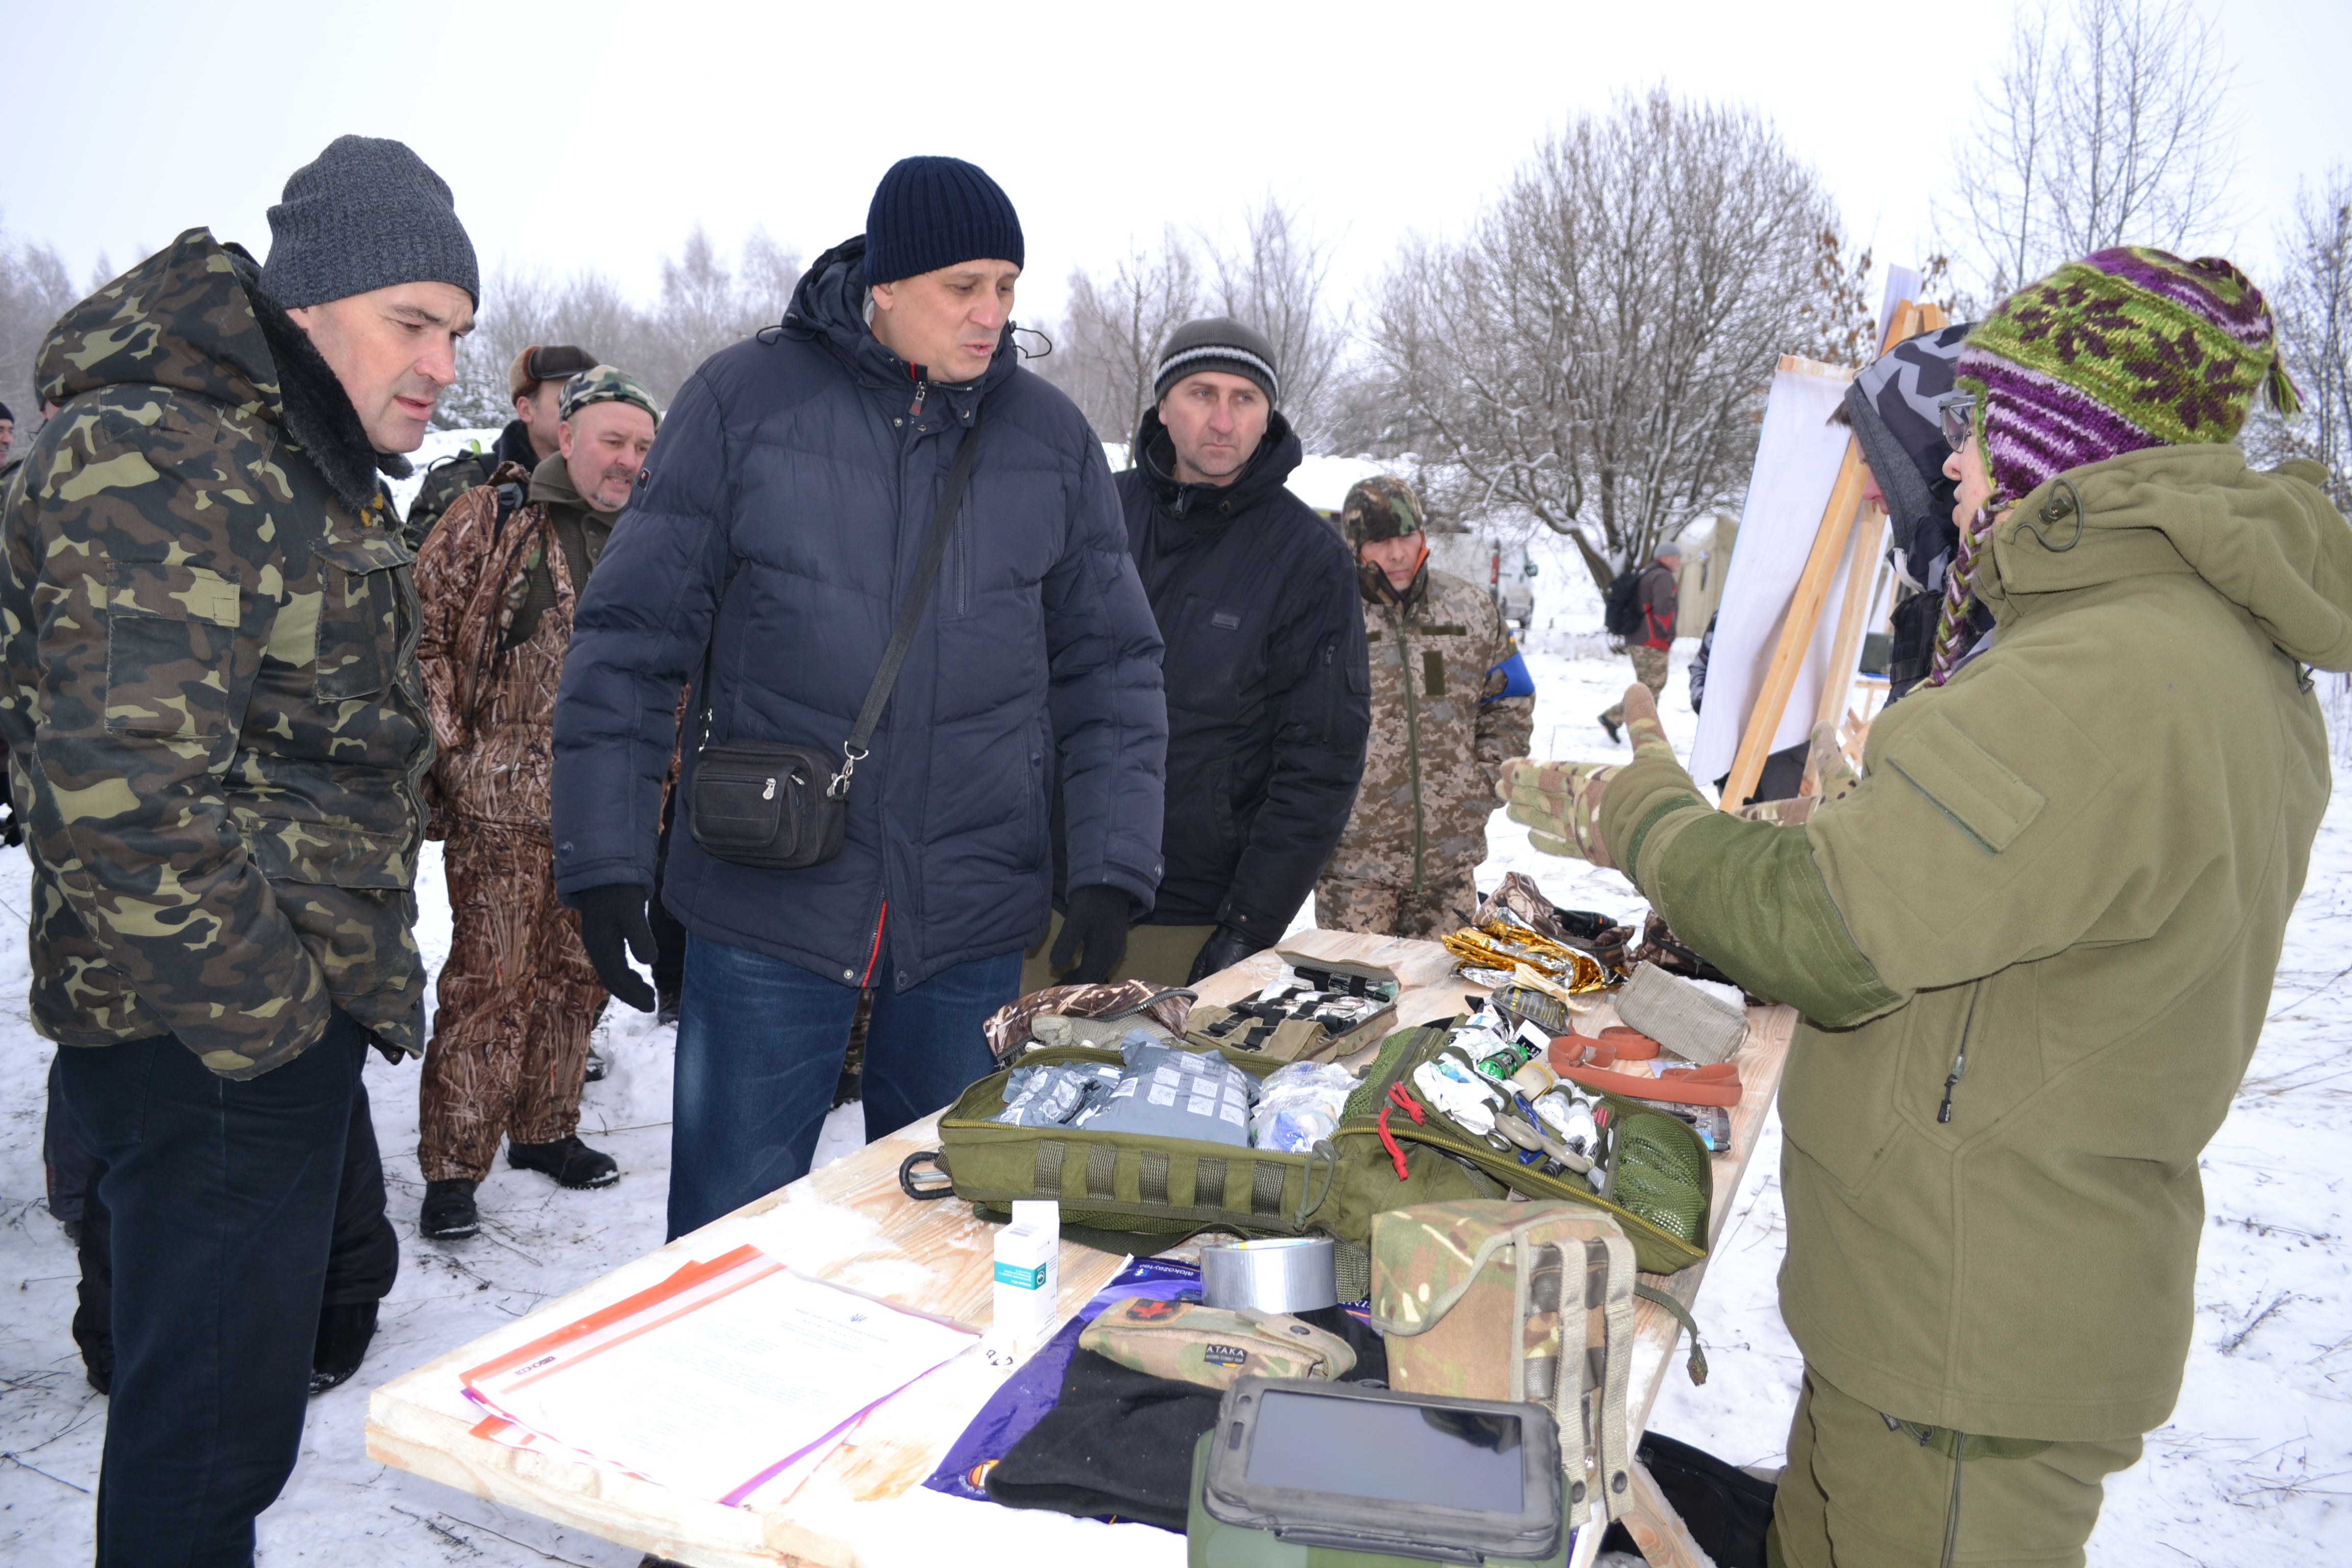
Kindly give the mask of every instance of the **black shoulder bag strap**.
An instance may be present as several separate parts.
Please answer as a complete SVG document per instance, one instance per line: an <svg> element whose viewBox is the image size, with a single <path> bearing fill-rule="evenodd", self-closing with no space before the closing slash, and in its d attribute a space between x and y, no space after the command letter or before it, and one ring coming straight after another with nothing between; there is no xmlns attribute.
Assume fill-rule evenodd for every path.
<svg viewBox="0 0 2352 1568"><path fill-rule="evenodd" d="M975 458L985 403L982 402L962 436L947 479L930 536L851 735L844 744L844 763L829 783L826 792L829 798L845 799L856 763L868 754L869 742L905 661L934 588L943 556Z"/></svg>

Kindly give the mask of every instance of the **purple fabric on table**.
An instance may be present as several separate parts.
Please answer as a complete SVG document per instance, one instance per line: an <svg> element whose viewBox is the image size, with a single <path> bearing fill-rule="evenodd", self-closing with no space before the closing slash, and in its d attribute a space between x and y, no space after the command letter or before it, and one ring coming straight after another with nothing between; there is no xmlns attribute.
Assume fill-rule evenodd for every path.
<svg viewBox="0 0 2352 1568"><path fill-rule="evenodd" d="M1201 1280L1197 1267L1168 1258L1134 1258L996 1391L955 1441L924 1486L966 1500L991 1501L975 1477L1011 1450L1056 1404L1069 1363L1086 1325L1114 1302L1131 1298L1198 1300Z"/></svg>

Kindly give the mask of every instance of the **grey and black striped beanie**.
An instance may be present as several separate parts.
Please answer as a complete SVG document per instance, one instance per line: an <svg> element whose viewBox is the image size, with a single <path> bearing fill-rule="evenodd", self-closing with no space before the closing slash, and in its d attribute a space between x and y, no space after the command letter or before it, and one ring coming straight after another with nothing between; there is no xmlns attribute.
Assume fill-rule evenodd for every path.
<svg viewBox="0 0 2352 1568"><path fill-rule="evenodd" d="M1243 376L1256 384L1265 394L1270 406L1279 406L1279 379L1274 347L1263 334L1230 318L1217 317L1190 321L1171 332L1160 356L1154 387L1154 400L1164 398L1170 388L1188 375L1213 370Z"/></svg>

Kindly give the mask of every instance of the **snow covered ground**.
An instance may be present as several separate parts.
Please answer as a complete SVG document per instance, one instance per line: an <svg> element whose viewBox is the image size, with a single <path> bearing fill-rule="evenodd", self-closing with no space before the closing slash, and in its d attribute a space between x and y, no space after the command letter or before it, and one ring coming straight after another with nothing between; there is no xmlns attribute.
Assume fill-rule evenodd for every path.
<svg viewBox="0 0 2352 1568"><path fill-rule="evenodd" d="M2278 977L2273 1015L2244 1090L2204 1159L2210 1225L2200 1259L2199 1322L2180 1406L2135 1468L2113 1479L2090 1556L2094 1564L2307 1563L2352 1558L2352 1337L2347 1127L2352 1114L2352 806L2338 799L2324 826ZM634 1568L638 1553L369 1462L361 1436L369 1388L656 1247L662 1239L672 1033L622 1009L604 1045L613 1076L587 1089L583 1135L619 1157L625 1179L604 1192L566 1193L541 1176L499 1169L482 1188L483 1234L454 1247L416 1239L415 1070L371 1058L368 1072L404 1268L367 1363L355 1380L313 1402L298 1472L259 1528L262 1563L331 1563L340 1568L427 1563ZM68 1334L76 1263L61 1232L44 1209L39 1140L48 1047L26 1024L22 937L0 936L0 1561L42 1565L86 1562L106 1402L88 1388ZM1714 1374L1703 1389L1672 1373L1652 1425L1740 1464L1780 1465L1801 1367L1774 1300L1782 1232L1776 1121L1741 1192L1732 1240L1713 1261L1699 1307ZM1626 663L1596 655L1597 607L1586 594L1542 620L1529 659L1539 687L1534 748L1551 756L1617 757L1592 718L1623 689ZM1558 902L1632 917L1641 906L1622 878L1533 852L1523 831L1497 816L1483 884L1525 870ZM448 946L448 915L436 845L422 868L423 946L436 968ZM1690 645L1678 648L1665 710L1669 732L1685 751L1696 731L1684 677ZM24 859L0 854L0 909L21 932L27 889ZM821 1159L856 1146L860 1122L850 1107L830 1122ZM1556 595L1570 562L1546 574Z"/></svg>

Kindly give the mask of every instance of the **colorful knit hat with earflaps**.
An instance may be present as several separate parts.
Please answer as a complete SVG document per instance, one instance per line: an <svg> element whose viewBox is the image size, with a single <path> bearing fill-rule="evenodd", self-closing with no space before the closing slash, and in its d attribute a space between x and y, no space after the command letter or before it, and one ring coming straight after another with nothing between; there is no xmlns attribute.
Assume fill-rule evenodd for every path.
<svg viewBox="0 0 2352 1568"><path fill-rule="evenodd" d="M1956 386L1977 396L1974 423L1993 485L1987 519L2064 471L2148 447L2231 441L2242 429L2259 391L2283 414L2296 413L2300 402L2277 354L2274 321L2259 289L2230 261L2213 257L2189 261L2151 247L2117 247L2093 253L2013 293L1970 332L1956 363ZM1948 573L1929 684L1942 684L1958 661L1974 572L1990 524L1964 529L1956 560Z"/></svg>

